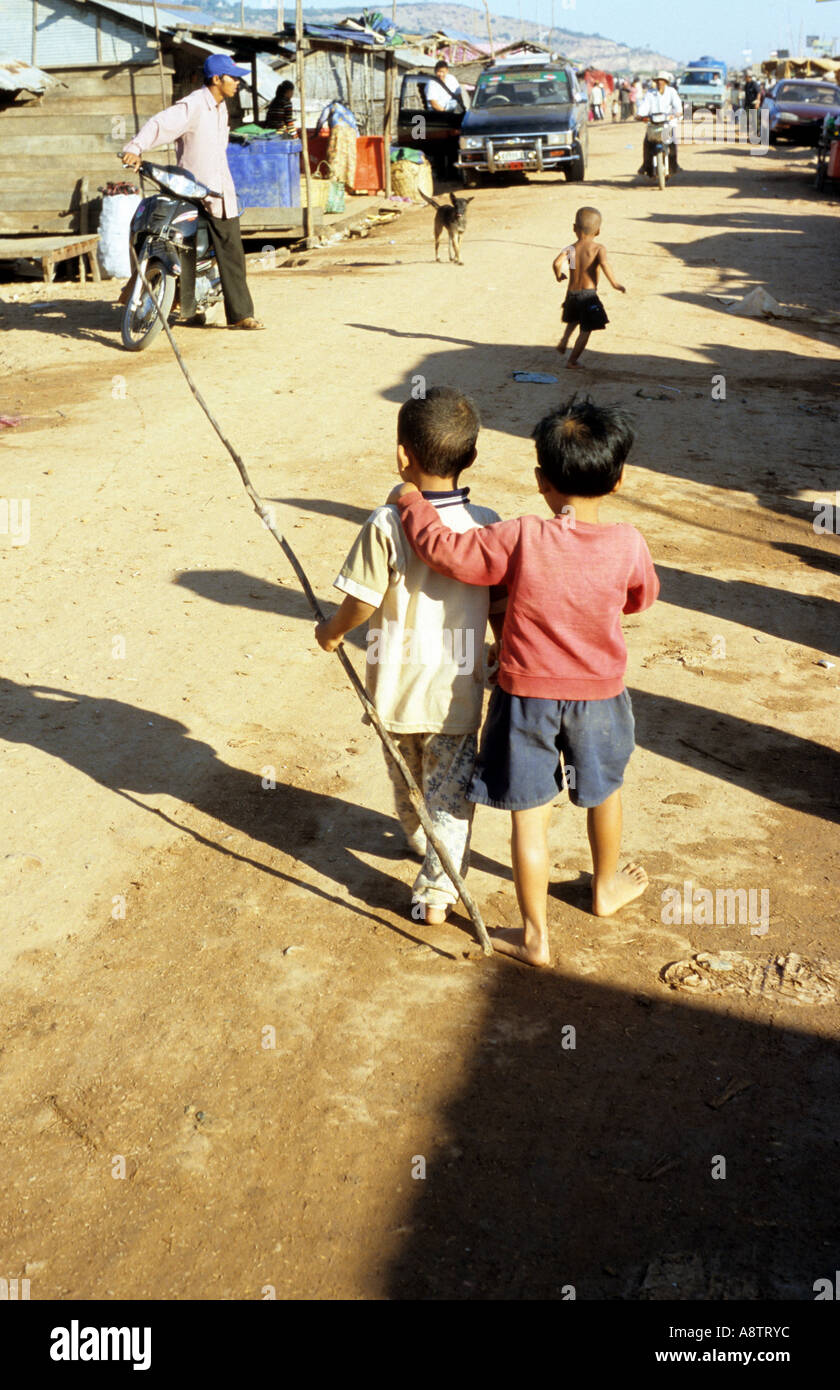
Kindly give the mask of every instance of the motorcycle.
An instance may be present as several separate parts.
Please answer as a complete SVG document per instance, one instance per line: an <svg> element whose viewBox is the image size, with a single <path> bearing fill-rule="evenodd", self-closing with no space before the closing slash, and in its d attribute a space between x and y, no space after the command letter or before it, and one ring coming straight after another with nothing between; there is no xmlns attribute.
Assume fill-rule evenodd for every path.
<svg viewBox="0 0 840 1390"><path fill-rule="evenodd" d="M673 134L670 127L670 118L663 114L653 114L648 119L645 131L646 156L650 159L652 171L649 177L655 178L660 190L664 190L667 180L670 175L670 157L673 144Z"/></svg>
<svg viewBox="0 0 840 1390"><path fill-rule="evenodd" d="M135 274L122 319L121 334L124 347L131 351L142 351L158 336L172 308L181 272L181 258L185 249L195 256L195 295L196 313L204 313L222 297L218 267L202 205L204 199L215 194L186 170L177 167L159 166L143 161L139 172L163 191L143 200L135 211L130 228L130 241L150 289L145 287L139 274Z"/></svg>

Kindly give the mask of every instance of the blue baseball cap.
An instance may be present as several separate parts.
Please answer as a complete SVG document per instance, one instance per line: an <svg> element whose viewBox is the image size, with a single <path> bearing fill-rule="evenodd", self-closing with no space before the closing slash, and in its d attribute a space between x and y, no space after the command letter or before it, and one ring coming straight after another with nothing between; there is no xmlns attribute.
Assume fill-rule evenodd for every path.
<svg viewBox="0 0 840 1390"><path fill-rule="evenodd" d="M249 70L235 65L229 55L223 54L216 54L208 57L204 62L203 71L205 82L216 76L230 75L242 81L249 76Z"/></svg>

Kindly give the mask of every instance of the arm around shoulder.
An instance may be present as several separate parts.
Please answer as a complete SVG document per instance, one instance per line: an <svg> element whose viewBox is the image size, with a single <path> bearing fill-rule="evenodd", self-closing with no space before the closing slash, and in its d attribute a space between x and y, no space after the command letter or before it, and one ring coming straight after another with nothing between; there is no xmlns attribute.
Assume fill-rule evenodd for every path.
<svg viewBox="0 0 840 1390"><path fill-rule="evenodd" d="M637 541L636 552L627 588L627 598L623 610L624 614L629 614L643 611L652 606L659 594L660 586L651 555L644 537L633 528Z"/></svg>
<svg viewBox="0 0 840 1390"><path fill-rule="evenodd" d="M413 550L433 570L468 584L484 586L503 583L508 575L512 555L518 542L519 521L502 522L457 534L443 523L435 507L417 491L397 499L396 503L405 534Z"/></svg>

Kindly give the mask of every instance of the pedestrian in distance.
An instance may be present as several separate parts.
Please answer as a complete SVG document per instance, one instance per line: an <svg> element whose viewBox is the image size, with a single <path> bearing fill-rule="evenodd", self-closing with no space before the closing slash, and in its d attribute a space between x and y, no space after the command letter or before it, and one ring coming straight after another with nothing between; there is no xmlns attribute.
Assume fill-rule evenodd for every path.
<svg viewBox="0 0 840 1390"><path fill-rule="evenodd" d="M284 80L277 85L274 97L269 106L262 123L264 127L276 130L281 135L292 138L298 133L295 121L292 100L295 90L293 82L289 80Z"/></svg>
<svg viewBox="0 0 840 1390"><path fill-rule="evenodd" d="M556 349L563 355L566 351L575 328L579 328L577 340L566 366L575 369L593 331L604 329L609 321L598 293L598 278L601 271L615 290L625 294L625 287L616 281L607 259L606 249L595 240L601 229L601 214L596 208L584 207L577 210L573 229L577 241L562 250L552 263L555 276L559 283L569 277L569 287L562 314L566 329Z"/></svg>
<svg viewBox="0 0 840 1390"><path fill-rule="evenodd" d="M744 106L746 110L750 110L757 109L760 103L761 97L761 89L759 84L751 73L747 77L744 88Z"/></svg>

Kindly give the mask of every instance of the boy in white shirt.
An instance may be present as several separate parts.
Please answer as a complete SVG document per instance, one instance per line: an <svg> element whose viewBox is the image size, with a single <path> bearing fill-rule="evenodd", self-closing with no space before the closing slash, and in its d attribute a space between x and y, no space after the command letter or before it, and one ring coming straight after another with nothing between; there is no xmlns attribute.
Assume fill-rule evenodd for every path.
<svg viewBox="0 0 840 1390"><path fill-rule="evenodd" d="M505 601L504 592L473 587L432 572L413 552L405 539L396 506L379 506L364 523L335 583L346 596L335 615L316 626L316 640L325 651L334 651L348 631L368 621L366 690L386 729L391 733L423 792L431 820L463 876L466 872L474 804L465 798L475 761L484 690L484 641L489 616L495 638L500 639ZM473 403L452 388L433 388L421 399L411 399L400 408L397 429L397 459L403 476L416 484L453 531L461 533L500 520L495 512L468 502L469 489L457 486L461 473L474 462L480 421ZM412 915L429 923L441 923L458 894L426 839L399 772L388 759L398 814L411 849L426 856L412 889Z"/></svg>

